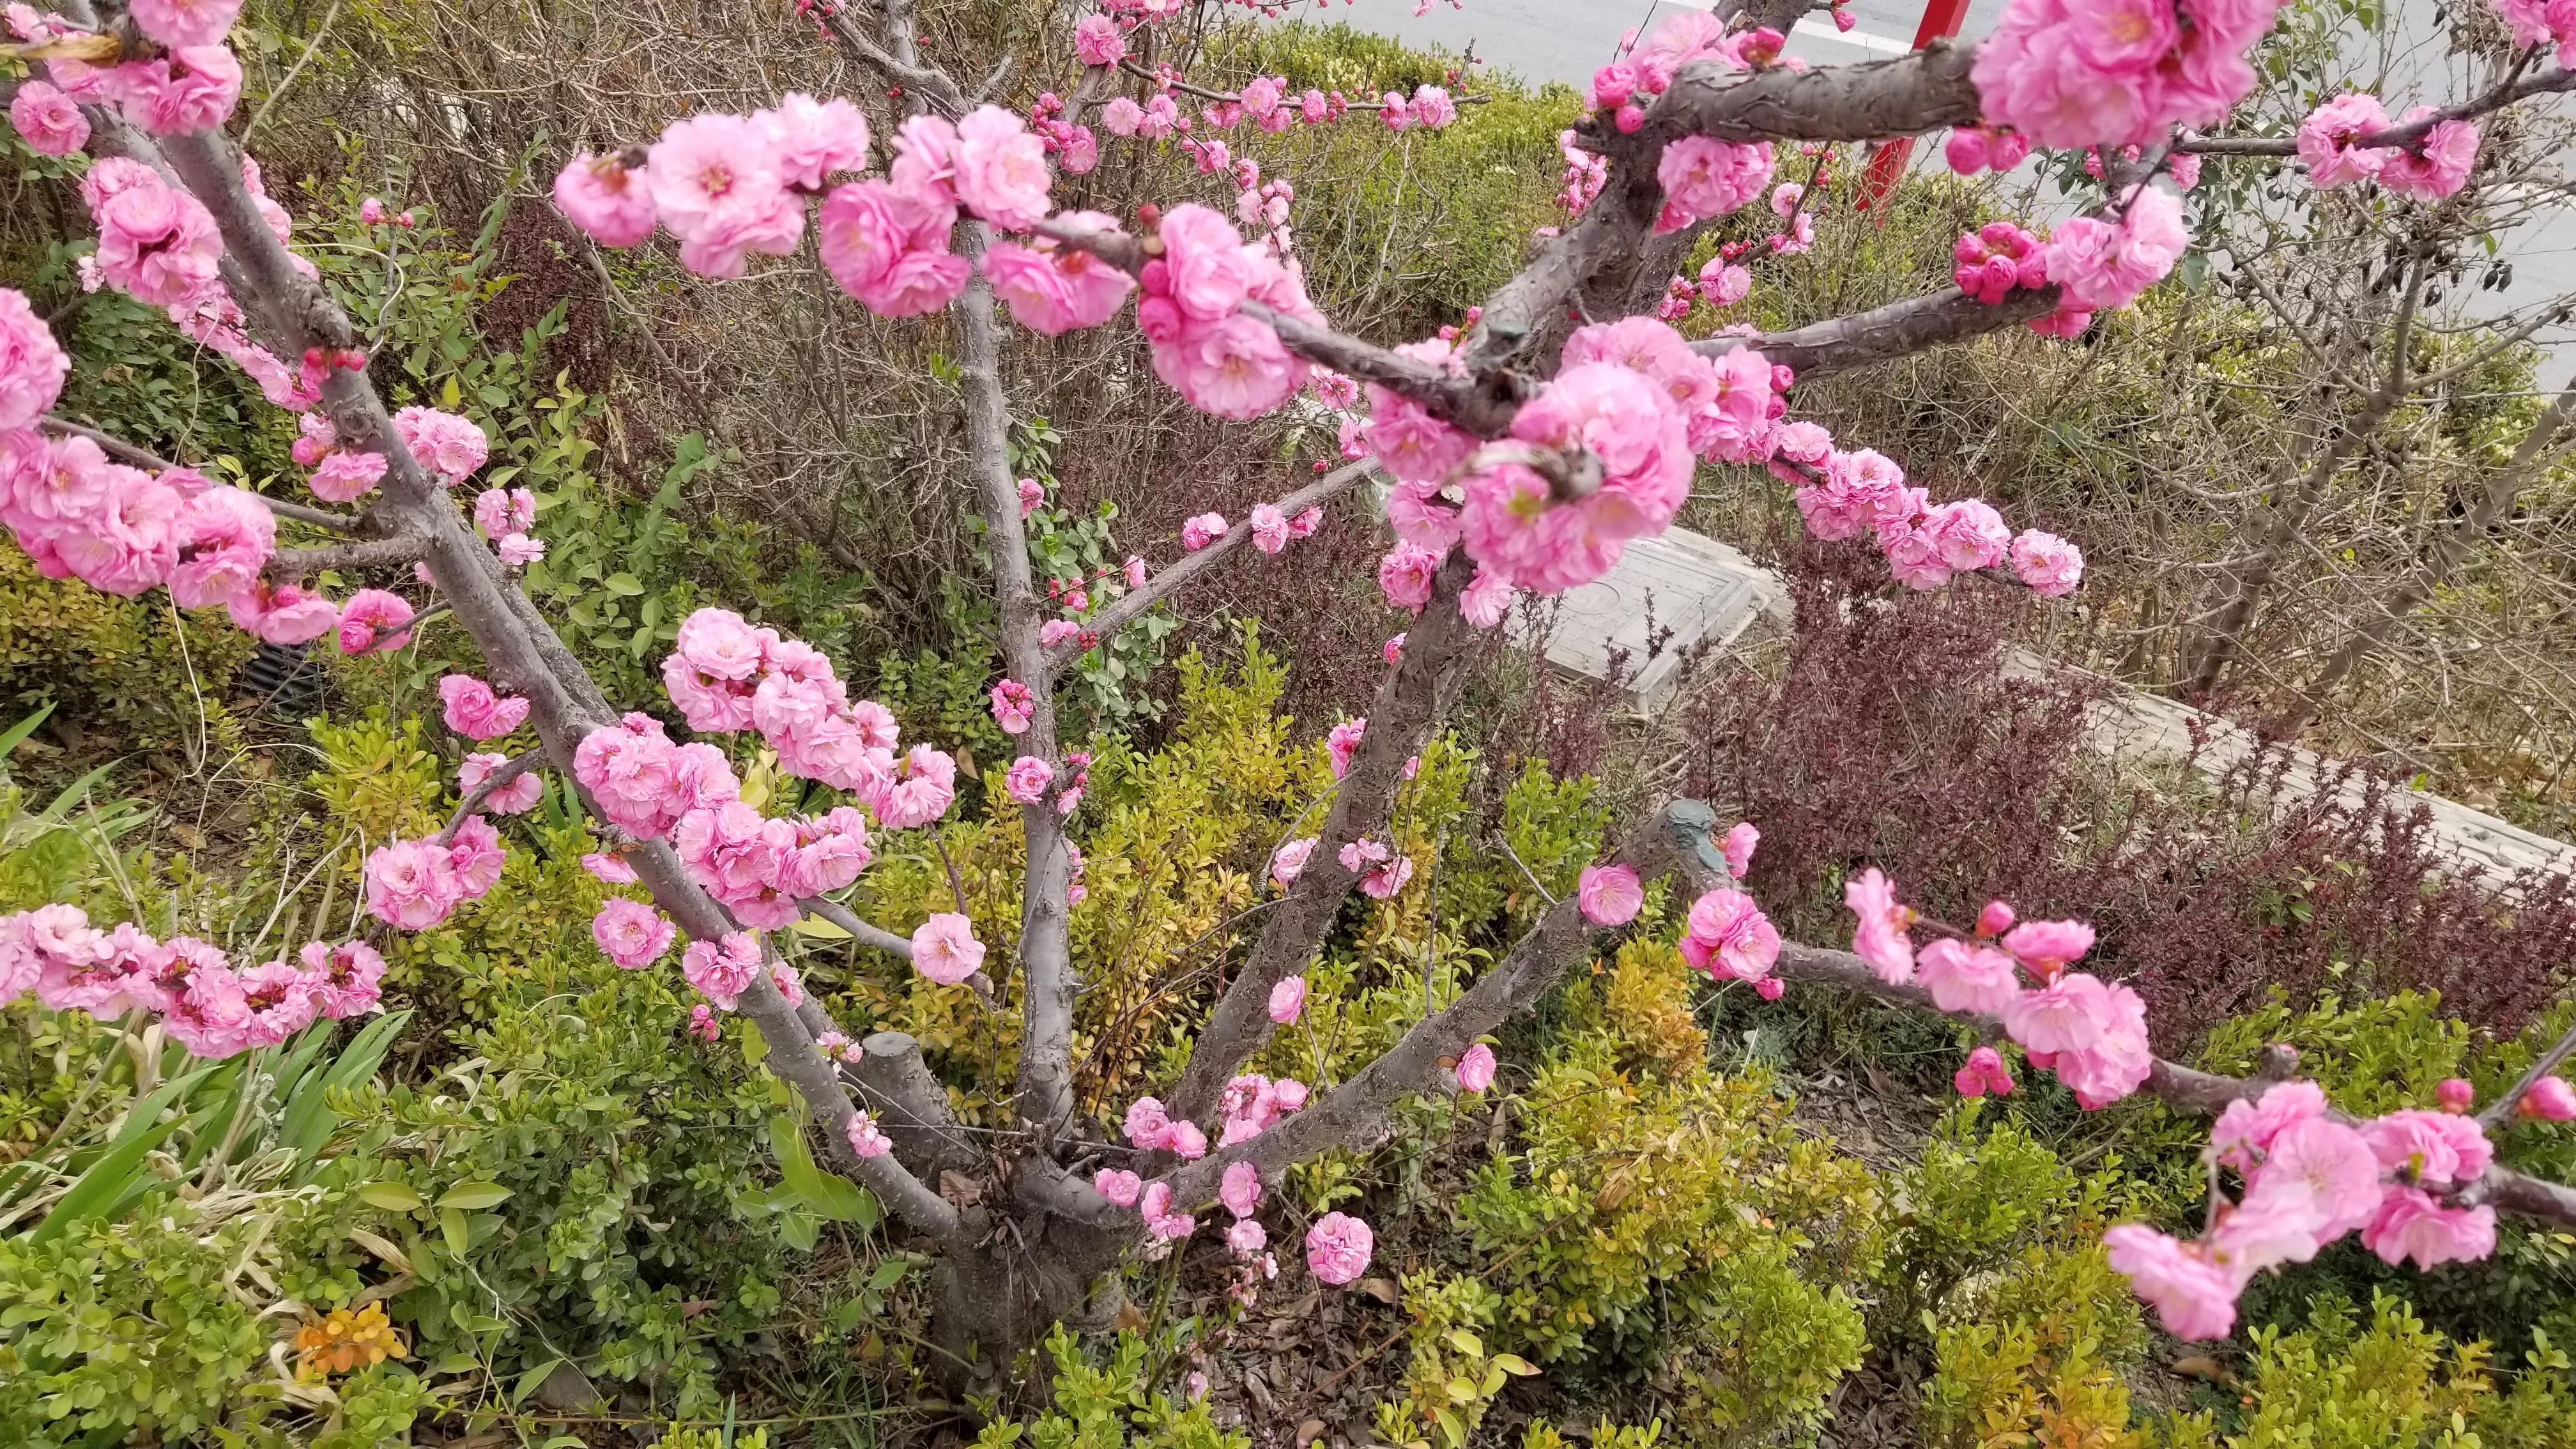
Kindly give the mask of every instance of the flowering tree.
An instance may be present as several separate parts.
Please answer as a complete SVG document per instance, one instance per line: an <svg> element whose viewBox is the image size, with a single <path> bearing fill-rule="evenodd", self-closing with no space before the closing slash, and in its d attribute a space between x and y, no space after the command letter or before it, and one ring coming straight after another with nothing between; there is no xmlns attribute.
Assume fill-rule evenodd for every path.
<svg viewBox="0 0 2576 1449"><path fill-rule="evenodd" d="M1696 967L1776 998L1790 982L1858 992L1970 1021L1986 1035L1957 1076L1963 1094L2012 1090L2010 1052L2098 1107L2142 1091L2214 1116L2212 1227L2198 1242L2118 1227L2112 1258L2180 1335L2224 1334L2248 1279L2354 1230L2383 1258L2428 1266L2490 1252L2498 1209L2576 1225L2576 1193L2497 1164L2485 1133L2510 1113L2576 1116L2557 1047L2485 1111L2451 1087L2440 1111L2342 1121L2309 1082L2215 1078L2155 1058L2136 994L2079 969L2094 932L1992 904L1964 928L1921 919L1875 869L1851 882L1852 951L1785 943L1739 879L1759 834L1686 800L1647 815L1475 983L1346 1080L1308 1084L1242 1070L1306 1006L1306 973L1351 892L1385 900L1413 888L1415 864L1390 828L1393 801L1456 691L1472 631L1497 626L1518 595L1589 582L1676 516L1699 463L1767 468L1820 539L1868 541L1903 588L2018 587L2052 599L2079 588L2081 551L1976 499L1933 500L1888 457L1789 413L1796 380L2019 324L2071 339L2172 272L2189 247L2180 201L2205 155L2298 161L2319 189L2373 182L2392 208L2446 205L2477 187L2483 117L2575 83L2562 7L2504 6L2516 52L2498 81L2466 102L2394 116L2373 96L2332 99L2287 138L2216 133L2256 81L2246 55L2272 25L2269 0L2014 0L1996 36L1868 66L1814 71L1779 57L1803 4L1680 17L1600 71L1565 148L1567 225L1457 327L1391 350L1336 330L1307 298L1293 242L1293 187L1230 154L1231 127L1448 126L1462 103L1439 86L1360 100L1260 79L1221 93L1148 62L1175 3L1118 0L1073 21L1074 83L1015 113L924 57L908 0L807 12L900 99L891 137L850 101L789 94L753 114L698 113L631 148L572 157L552 185L563 216L603 247L641 247L667 231L685 268L727 278L805 241L856 305L895 319L947 312L961 359L977 508L990 531L1004 670L990 709L1021 753L999 773L1026 843L1014 966L1020 1040L1009 1130L970 1138L907 1036L852 1041L802 986L783 927L816 915L944 986L994 995L988 944L963 914L935 913L907 938L862 921L838 900L871 863L878 834L932 826L953 804L957 761L848 690L823 652L715 607L688 617L660 676L689 741L649 714L616 712L513 576L540 553L529 494L493 486L456 502L488 450L470 419L382 401L357 330L295 250L292 221L223 130L239 90L230 0L138 0L110 14L77 0L58 14L8 10L35 74L13 85L11 119L39 153L90 156L80 188L98 232L86 275L157 308L302 418L296 454L322 507L253 495L50 415L69 363L21 294L0 289L0 515L44 571L128 596L156 587L281 645L331 638L350 655L401 645L421 617L400 587L325 599L305 584L324 569L411 572L476 642L485 672L440 681L443 724L474 742L537 741L467 754L455 817L433 837L384 843L365 862L366 908L390 930L426 930L490 889L545 770L569 777L611 848L584 862L622 895L593 924L600 950L629 970L678 959L705 1022L739 1012L822 1128L834 1161L942 1252L940 1334L959 1362L1033 1343L1051 1321L1099 1314L1094 1288L1128 1253L1166 1254L1219 1205L1248 1282L1276 1273L1261 1197L1290 1165L1382 1133L1402 1098L1492 1084L1490 1034L1636 916L1658 876L1695 891L1681 948ZM1059 735L1057 689L1077 660L1245 545L1274 554L1320 526L1325 505L1374 475L1389 483L1381 590L1409 618L1366 716L1332 732L1335 789L1321 826L1268 863L1275 891L1242 966L1209 1003L1178 1077L1107 1124L1077 1108L1073 904L1084 864L1070 836L1089 758ZM1010 467L998 306L1039 334L1117 325L1130 300L1155 376L1203 412L1250 420L1307 393L1339 416L1346 463L1291 494L1191 517L1176 561L1039 586L1022 521L1043 491ZM1955 288L1776 334L1678 332L1696 296L1726 306L1751 285L1738 248L1664 281L1711 220L1761 204L1782 220L1770 251L1794 256L1814 235L1803 183L1777 179L1782 149L1947 130L1953 167L2010 169L2035 146L2093 152L2100 202L2046 233L1999 221L1957 239ZM262 965L54 905L0 922L0 997L101 1014L146 1009L192 1052L220 1057L374 1005L383 961L364 940L320 941ZM1109 147L1169 141L1237 185L1236 219L1186 200L1120 217L1052 202ZM744 732L847 803L797 819L764 815L715 740ZM1300 1245L1316 1278L1349 1284L1371 1261L1369 1225L1333 1212ZM280 548L281 529L331 540Z"/></svg>

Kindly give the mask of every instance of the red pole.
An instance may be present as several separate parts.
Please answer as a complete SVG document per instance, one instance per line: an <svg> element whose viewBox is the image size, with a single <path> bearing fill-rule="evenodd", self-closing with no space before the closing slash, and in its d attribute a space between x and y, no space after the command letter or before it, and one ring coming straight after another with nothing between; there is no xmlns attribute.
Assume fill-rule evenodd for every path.
<svg viewBox="0 0 2576 1449"><path fill-rule="evenodd" d="M1879 209L1902 175L1913 144L1913 137L1901 137L1875 145L1854 207L1867 212ZM1957 36L1965 16L1968 0L1928 0L1913 45L1915 50L1922 50L1933 41Z"/></svg>

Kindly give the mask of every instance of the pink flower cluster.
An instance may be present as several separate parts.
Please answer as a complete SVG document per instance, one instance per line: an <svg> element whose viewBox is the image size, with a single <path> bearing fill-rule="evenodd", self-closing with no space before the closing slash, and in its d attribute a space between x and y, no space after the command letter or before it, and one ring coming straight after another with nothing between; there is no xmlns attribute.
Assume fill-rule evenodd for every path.
<svg viewBox="0 0 2576 1449"><path fill-rule="evenodd" d="M2013 288L2038 288L2048 281L2042 242L2028 231L2008 221L1996 221L1961 235L1954 244L1954 280L1960 289L1988 305L1999 304Z"/></svg>
<svg viewBox="0 0 2576 1449"><path fill-rule="evenodd" d="M2177 125L2211 126L2253 87L2257 76L2245 55L2273 24L2275 0L2018 0L2012 0L1999 27L1980 43L1971 75L1988 125L2013 127L2038 145L2056 148L2152 143Z"/></svg>
<svg viewBox="0 0 2576 1449"><path fill-rule="evenodd" d="M2524 49L2556 42L2556 64L2563 68L2576 68L2576 7L2544 0L2494 0L2496 9L2509 25L2514 47Z"/></svg>
<svg viewBox="0 0 2576 1449"><path fill-rule="evenodd" d="M2221 1337L2232 1328L2235 1300L2254 1275L2279 1264L2310 1261L2322 1247L2358 1229L2364 1247L2392 1266L2411 1259L2419 1269L2487 1257L2496 1245L2493 1207L2447 1207L2442 1197L2484 1175L2493 1158L2493 1148L2473 1118L2406 1108L2358 1124L2336 1118L2315 1082L2295 1081L2273 1085L2258 1099L2233 1101L2211 1129L2216 1160L2240 1173L2244 1187L2235 1202L2219 1200L2209 1232L2189 1243L2138 1224L2117 1225L2104 1234L2112 1266L2130 1277L2136 1293L2156 1305L2167 1329L2183 1339Z"/></svg>
<svg viewBox="0 0 2576 1449"><path fill-rule="evenodd" d="M663 956L675 938L677 928L648 904L621 897L608 900L594 918L592 932L595 943L621 970L641 970Z"/></svg>
<svg viewBox="0 0 2576 1449"><path fill-rule="evenodd" d="M1139 1097L1126 1111L1121 1126L1126 1138L1139 1151L1169 1151L1184 1160L1193 1160L1206 1154L1209 1145L1204 1132L1195 1124L1185 1120L1175 1121L1157 1097Z"/></svg>
<svg viewBox="0 0 2576 1449"><path fill-rule="evenodd" d="M1479 450L1472 437L1382 386L1370 385L1371 411L1361 436L1396 482L1387 505L1389 522L1406 542L1438 554L1462 540L1473 558L1503 583L1554 593L1598 577L1617 561L1628 540L1665 529L1688 491L1694 453L1736 463L1769 456L1784 379L1752 349L1738 349L1714 361L1700 356L1663 321L1635 317L1580 329L1568 341L1558 377L1513 417L1510 443ZM1599 485L1586 496L1559 502L1560 489L1543 470L1598 469ZM1398 349L1417 359L1446 366L1451 353L1445 339ZM1463 503L1449 501L1453 480L1463 489Z"/></svg>
<svg viewBox="0 0 2576 1449"><path fill-rule="evenodd" d="M1183 202L1163 215L1157 231L1164 251L1142 268L1138 323L1147 338L1156 374L1202 411L1239 420L1261 415L1282 403L1308 378L1308 364L1288 351L1270 325L1238 311L1246 301L1259 302L1287 316L1318 325L1323 320L1305 296L1299 264L1274 257L1266 248L1245 244L1231 222L1210 208Z"/></svg>
<svg viewBox="0 0 2576 1449"><path fill-rule="evenodd" d="M237 969L219 947L189 936L176 936L163 943L125 922L102 932L76 906L56 904L0 917L0 1006L9 1006L32 991L49 1010L80 1010L106 1021L136 1010L159 1015L169 1038L197 1057L220 1058L283 1041L319 1018L340 1019L373 1010L378 1003L385 962L364 942L305 944L293 964L283 959Z"/></svg>
<svg viewBox="0 0 2576 1449"><path fill-rule="evenodd" d="M1765 999L1776 999L1782 986L1769 974L1777 962L1783 942L1776 928L1750 896L1727 887L1705 892L1691 907L1679 946L1688 963L1719 981L1739 980L1751 983Z"/></svg>
<svg viewBox="0 0 2576 1449"><path fill-rule="evenodd" d="M395 430L418 463L444 485L452 488L486 464L489 451L488 440L479 425L461 415L420 406L408 406L397 411L392 419ZM533 504L528 513L533 520Z"/></svg>
<svg viewBox="0 0 2576 1449"><path fill-rule="evenodd" d="M1402 891L1414 874L1414 864L1409 854L1390 850L1389 846L1370 838L1364 837L1345 844L1339 852L1339 860L1344 869L1358 875L1357 888L1373 899L1388 899Z"/></svg>
<svg viewBox="0 0 2576 1449"><path fill-rule="evenodd" d="M1306 1239L1306 1259L1311 1272L1322 1282L1341 1286L1355 1281L1365 1272L1372 1258L1374 1235L1367 1222L1335 1210L1324 1215L1309 1228Z"/></svg>
<svg viewBox="0 0 2576 1449"><path fill-rule="evenodd" d="M2426 200L2448 197L2460 189L2473 169L2481 137L2473 122L2449 119L2433 126L2416 148L2361 145L2360 141L2393 125L2378 99L2370 94L2346 93L2323 103L2302 122L2296 133L2297 155L2308 168L2309 184L2321 191L2373 179L2396 194ZM2436 114L2431 106L2411 108L2399 124L2414 123ZM2576 53L2576 20L2569 21L2566 52ZM2576 16L2576 5L2556 7Z"/></svg>
<svg viewBox="0 0 2576 1449"><path fill-rule="evenodd" d="M1802 484L1794 496L1810 533L1830 542L1872 533L1898 581L1919 591L1943 587L1955 573L1996 567L2010 560L2024 583L2045 597L2070 593L2081 579L2082 557L2073 544L2033 529L2016 536L1991 506L1975 498L1933 506L1923 490L1908 484L1898 464L1871 449L1846 452L1832 448L1819 427L1815 435L1827 447L1821 481ZM1811 440L1803 438L1782 448L1785 456L1793 446L1804 452Z"/></svg>
<svg viewBox="0 0 2576 1449"><path fill-rule="evenodd" d="M222 42L239 8L239 0L145 0L131 8L135 24L160 48L105 68L61 56L46 60L47 79L28 83L41 89L23 113L14 99L12 121L40 154L67 155L86 144L89 128L75 107L84 104L118 107L130 123L154 135L173 135L218 127L229 117L239 97L243 74L238 60ZM11 30L22 40L33 43L88 34L53 15L39 15L32 7L17 3L7 7Z"/></svg>
<svg viewBox="0 0 2576 1449"><path fill-rule="evenodd" d="M2170 273L2189 244L2179 198L2159 188L2139 184L2122 196L2116 217L2081 216L2059 223L2044 249L2047 279L2061 286L2064 294L2056 314L2032 321L2032 328L2046 335L2070 337L2081 334L2094 311L2126 307L2141 293Z"/></svg>
<svg viewBox="0 0 2576 1449"><path fill-rule="evenodd" d="M1730 71L1769 65L1785 41L1780 32L1764 26L1729 33L1723 20L1705 12L1681 11L1641 46L1595 71L1586 104L1595 113L1610 111L1613 125L1623 134L1633 133L1643 125L1646 107L1670 88L1682 64L1707 59Z"/></svg>
<svg viewBox="0 0 2576 1449"><path fill-rule="evenodd" d="M212 216L192 194L168 184L152 168L123 157L107 157L94 163L79 187L100 231L94 260L100 278L150 305L165 307L189 306L220 291L217 269L222 253L221 239Z"/></svg>
<svg viewBox="0 0 2576 1449"><path fill-rule="evenodd" d="M2011 171L2027 157L2031 148L2029 139L2013 129L1982 126L1954 128L1944 145L1945 161L1957 175L1971 176L1989 168L1998 173Z"/></svg>
<svg viewBox="0 0 2576 1449"><path fill-rule="evenodd" d="M1643 903L1642 885L1635 869L1623 863L1604 866L1585 866L1579 875L1577 896L1578 908L1583 916L1597 926L1610 927L1622 925L1635 918Z"/></svg>
<svg viewBox="0 0 2576 1449"><path fill-rule="evenodd" d="M1001 239L990 244L980 266L993 288L1021 324L1049 336L1098 325L1115 315L1136 283L1128 273L1103 261L1085 248L1063 244L1041 234L1027 244ZM1093 211L1069 211L1057 214L1055 223L1095 233L1119 234L1115 218Z"/></svg>
<svg viewBox="0 0 2576 1449"><path fill-rule="evenodd" d="M98 445L78 435L47 441L29 429L0 430L0 518L41 573L53 578L75 577L103 591L131 597L163 583L182 608L229 606L236 622L278 642L302 643L329 631L339 619L335 607L294 590L283 617L260 587L259 575L275 549L274 517L255 495L211 481L192 468L173 468L156 475L108 459ZM6 306L0 304L0 329L7 326Z"/></svg>
<svg viewBox="0 0 2576 1449"><path fill-rule="evenodd" d="M366 907L371 914L399 930L417 931L439 926L458 903L482 898L499 879L506 857L496 829L479 813L463 819L449 844L436 839L395 841L370 853L363 870Z"/></svg>

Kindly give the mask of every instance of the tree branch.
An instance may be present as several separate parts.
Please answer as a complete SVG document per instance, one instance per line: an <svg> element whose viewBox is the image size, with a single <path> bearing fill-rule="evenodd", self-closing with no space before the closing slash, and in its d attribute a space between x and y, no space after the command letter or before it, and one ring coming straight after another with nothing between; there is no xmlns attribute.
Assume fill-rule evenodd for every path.
<svg viewBox="0 0 2576 1449"><path fill-rule="evenodd" d="M2518 80L2509 80L2474 98L2438 110L2425 118L2361 135L2349 144L2356 149L2402 148L2417 153L2432 129L2443 122L2475 118L2531 96L2576 90L2576 71L2562 68ZM2188 137L2176 140L2172 150L2218 156L2288 157L2296 154L2295 137Z"/></svg>
<svg viewBox="0 0 2576 1449"><path fill-rule="evenodd" d="M977 264L965 290L951 307L959 332L968 442L993 566L1003 662L1011 677L1030 685L1035 710L1019 745L1030 755L1055 763L1059 747L1045 652L1041 643L1042 612L1032 575L1019 498L1007 448L1008 407L999 372L1000 343L993 294L979 263L991 236L984 222L969 222L962 232L961 252ZM1018 1085L1020 1115L1046 1137L1069 1126L1074 1112L1071 1057L1074 985L1069 944L1070 857L1053 792L1021 809L1026 854L1018 960L1024 974L1023 1035Z"/></svg>
<svg viewBox="0 0 2576 1449"><path fill-rule="evenodd" d="M445 826L436 838L441 847L452 846L456 835L463 823L481 809L490 797L528 771L541 765L547 754L546 747L539 745L510 758L492 771L471 790L465 793Z"/></svg>
<svg viewBox="0 0 2576 1449"><path fill-rule="evenodd" d="M1341 846L1365 837L1383 839L1406 759L1418 753L1449 701L1471 632L1455 601L1474 573L1473 562L1460 550L1452 552L1435 577L1432 595L1407 637L1400 659L1380 686L1363 739L1338 789L1319 840L1281 905L1268 916L1245 967L1226 991L1193 1045L1192 1055L1169 1099L1174 1119L1201 1119L1211 1112L1226 1080L1269 1039L1274 1027L1267 1014L1268 994L1279 981L1304 969L1321 945L1359 876L1338 859Z"/></svg>
<svg viewBox="0 0 2576 1449"><path fill-rule="evenodd" d="M840 903L823 897L799 899L799 908L842 929L861 945L891 953L908 960L913 959L914 951L911 941L864 920Z"/></svg>
<svg viewBox="0 0 2576 1449"><path fill-rule="evenodd" d="M1130 590L1114 602L1082 621L1085 628L1106 638L1133 621L1251 540L1251 524L1245 520L1236 522L1225 535L1152 576L1143 588ZM1374 469L1374 460L1364 459L1338 468L1306 487L1287 494L1273 505L1284 515L1292 517L1310 507L1322 506L1367 478ZM1046 656L1050 679L1084 652L1078 644L1060 644Z"/></svg>
<svg viewBox="0 0 2576 1449"><path fill-rule="evenodd" d="M1940 345L2001 330L2055 311L2060 291L2054 285L2010 291L2000 303L1988 305L1955 288L1895 302L1885 306L1776 333L1712 338L1692 343L1693 350L1714 358L1747 346L1758 349L1767 361L1788 366L1803 380L1893 360Z"/></svg>
<svg viewBox="0 0 2576 1449"><path fill-rule="evenodd" d="M275 579L292 581L330 570L393 567L420 561L430 552L431 542L425 534L405 533L394 537L356 541L305 549L281 549L272 555L267 571Z"/></svg>
<svg viewBox="0 0 2576 1449"><path fill-rule="evenodd" d="M381 451L388 464L375 510L391 532L424 536L427 561L455 617L483 653L491 677L531 700L531 720L558 768L570 777L575 748L589 729L617 718L595 683L405 446L365 372L334 369L322 385L322 403L345 446ZM281 356L300 356L308 347L345 348L358 341L349 319L319 286L301 275L247 192L238 154L218 131L166 137L156 156L211 212L231 258L236 300ZM834 1161L855 1174L909 1224L946 1241L960 1234L959 1212L911 1176L891 1154L859 1160L846 1139L853 1109L834 1069L764 973L737 1001L769 1047L767 1066L796 1089L827 1128ZM694 939L716 939L736 925L687 875L667 842L648 842L629 856L661 907ZM150 141L128 136L125 144L150 153Z"/></svg>

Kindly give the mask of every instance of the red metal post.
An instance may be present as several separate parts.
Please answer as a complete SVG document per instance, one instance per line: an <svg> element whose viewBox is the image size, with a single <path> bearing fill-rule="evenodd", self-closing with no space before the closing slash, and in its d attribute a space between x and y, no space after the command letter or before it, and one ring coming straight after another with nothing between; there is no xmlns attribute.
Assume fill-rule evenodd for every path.
<svg viewBox="0 0 2576 1449"><path fill-rule="evenodd" d="M1875 145L1855 204L1856 210L1879 211L1881 220L1885 219L1881 206L1902 175L1913 144L1913 137L1902 137ZM1937 39L1953 38L1959 33L1967 8L1967 0L1928 0L1913 45L1919 51Z"/></svg>

